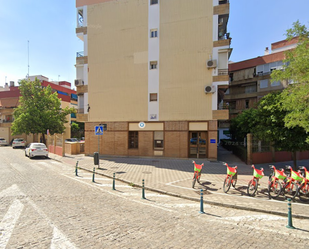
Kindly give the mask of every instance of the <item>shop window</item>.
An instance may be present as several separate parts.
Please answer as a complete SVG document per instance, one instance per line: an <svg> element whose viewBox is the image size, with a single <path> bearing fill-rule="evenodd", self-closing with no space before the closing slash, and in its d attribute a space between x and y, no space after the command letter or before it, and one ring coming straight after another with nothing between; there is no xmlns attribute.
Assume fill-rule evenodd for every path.
<svg viewBox="0 0 309 249"><path fill-rule="evenodd" d="M128 145L129 149L137 149L138 147L138 132L136 131L129 131L129 136Z"/></svg>
<svg viewBox="0 0 309 249"><path fill-rule="evenodd" d="M155 131L154 134L154 149L163 149L164 145L163 135L163 131Z"/></svg>

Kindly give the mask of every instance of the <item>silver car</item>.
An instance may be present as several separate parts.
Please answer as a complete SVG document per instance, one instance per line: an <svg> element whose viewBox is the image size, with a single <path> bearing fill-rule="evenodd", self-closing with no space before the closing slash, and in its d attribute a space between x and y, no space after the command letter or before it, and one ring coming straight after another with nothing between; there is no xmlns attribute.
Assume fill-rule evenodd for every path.
<svg viewBox="0 0 309 249"><path fill-rule="evenodd" d="M21 147L26 148L26 141L22 138L15 138L12 143L12 148L14 149L18 147Z"/></svg>
<svg viewBox="0 0 309 249"><path fill-rule="evenodd" d="M8 144L8 142L2 137L0 137L0 146L7 146Z"/></svg>
<svg viewBox="0 0 309 249"><path fill-rule="evenodd" d="M45 144L41 143L29 143L25 150L25 156L30 158L30 159L34 157L44 157L48 158L48 150Z"/></svg>

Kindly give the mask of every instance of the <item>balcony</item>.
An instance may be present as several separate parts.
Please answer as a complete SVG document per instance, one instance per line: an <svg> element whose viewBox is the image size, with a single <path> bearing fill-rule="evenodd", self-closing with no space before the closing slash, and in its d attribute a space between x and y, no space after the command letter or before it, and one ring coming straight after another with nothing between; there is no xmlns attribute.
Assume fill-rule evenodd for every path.
<svg viewBox="0 0 309 249"><path fill-rule="evenodd" d="M84 64L88 64L88 56L84 56L84 51L80 51L82 52L77 52L76 57L76 64L80 64L78 65Z"/></svg>
<svg viewBox="0 0 309 249"><path fill-rule="evenodd" d="M77 85L76 87L77 95L81 95L88 92L88 85Z"/></svg>
<svg viewBox="0 0 309 249"><path fill-rule="evenodd" d="M212 115L214 120L225 120L229 119L229 111L228 109L224 109L222 110L214 110L212 111Z"/></svg>
<svg viewBox="0 0 309 249"><path fill-rule="evenodd" d="M219 1L219 5L213 7L213 14L216 15L222 15L229 14L230 4L229 5L228 1Z"/></svg>
<svg viewBox="0 0 309 249"><path fill-rule="evenodd" d="M86 114L84 113L85 109L83 108L79 108L77 111L76 117L76 121L79 122L84 122L88 121L88 114Z"/></svg>

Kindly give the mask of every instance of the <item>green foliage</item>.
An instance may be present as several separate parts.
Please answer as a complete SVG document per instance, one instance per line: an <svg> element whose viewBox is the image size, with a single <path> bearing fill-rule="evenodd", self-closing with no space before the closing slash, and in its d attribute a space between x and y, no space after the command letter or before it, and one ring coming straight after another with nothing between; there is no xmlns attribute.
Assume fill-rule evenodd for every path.
<svg viewBox="0 0 309 249"><path fill-rule="evenodd" d="M53 93L53 89L49 86L45 88L42 87L40 81L36 79L34 82L23 80L19 83L20 85L19 89L21 93L20 102L19 106L15 109L14 114L15 121L12 124L12 134L33 133L40 133L45 134L48 128L50 133L51 134L60 133L64 132L65 128L64 124L67 123L66 116L71 113L75 112L74 108L68 108L62 109L60 99L58 99L57 93Z"/></svg>
<svg viewBox="0 0 309 249"><path fill-rule="evenodd" d="M297 127L291 128L285 126L285 118L288 112L284 107L282 101L282 92L273 92L263 97L259 103L256 115L258 122L255 123L255 126L252 131L255 137L261 140L272 142L275 147L280 150L290 151L292 152L305 150L309 149L309 145L306 141L306 134L305 130L301 127Z"/></svg>
<svg viewBox="0 0 309 249"><path fill-rule="evenodd" d="M71 127L71 137L78 138L84 137L84 123L76 122L72 122Z"/></svg>
<svg viewBox="0 0 309 249"><path fill-rule="evenodd" d="M283 71L277 70L273 71L271 75L272 81L284 81L295 82L282 92L282 107L287 111L287 115L284 118L285 126L290 128L301 127L309 133L309 31L305 25L301 25L299 21L293 23L293 27L286 32L287 40L290 40L297 36L298 44L296 48L286 52L286 58L284 61L285 65L284 66Z"/></svg>
<svg viewBox="0 0 309 249"><path fill-rule="evenodd" d="M232 136L232 140L243 141L243 140L246 136L248 133L252 133L253 129L256 125L257 122L256 117L257 109L252 108L247 110L246 110L233 119L231 121L230 129L230 133Z"/></svg>

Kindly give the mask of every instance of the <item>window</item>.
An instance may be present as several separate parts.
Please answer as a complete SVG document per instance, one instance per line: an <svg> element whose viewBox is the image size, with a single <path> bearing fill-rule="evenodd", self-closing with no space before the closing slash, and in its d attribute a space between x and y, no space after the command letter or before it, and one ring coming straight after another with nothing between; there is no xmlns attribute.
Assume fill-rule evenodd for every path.
<svg viewBox="0 0 309 249"><path fill-rule="evenodd" d="M245 100L245 108L248 109L249 107L249 100Z"/></svg>
<svg viewBox="0 0 309 249"><path fill-rule="evenodd" d="M150 5L158 4L158 0L150 0Z"/></svg>
<svg viewBox="0 0 309 249"><path fill-rule="evenodd" d="M249 85L251 86L246 86L245 89L245 93L252 93L256 92L256 85Z"/></svg>
<svg viewBox="0 0 309 249"><path fill-rule="evenodd" d="M154 134L154 149L159 149L157 148L162 149L164 147L164 143L163 136L164 138L163 133L163 131L155 131Z"/></svg>
<svg viewBox="0 0 309 249"><path fill-rule="evenodd" d="M150 93L150 102L155 101L157 101L157 93Z"/></svg>
<svg viewBox="0 0 309 249"><path fill-rule="evenodd" d="M153 69L157 69L157 61L151 61L150 64L150 69L152 70Z"/></svg>
<svg viewBox="0 0 309 249"><path fill-rule="evenodd" d="M158 32L157 29L154 29L150 30L150 37L153 38L157 37L158 36Z"/></svg>
<svg viewBox="0 0 309 249"><path fill-rule="evenodd" d="M129 143L128 145L129 149L137 149L138 147L138 132L136 131L129 131L129 135L128 139L129 137L128 143Z"/></svg>
<svg viewBox="0 0 309 249"><path fill-rule="evenodd" d="M268 86L268 79L264 79L266 80L260 80L260 88L267 88Z"/></svg>
<svg viewBox="0 0 309 249"><path fill-rule="evenodd" d="M273 81L275 82L271 82L271 87L278 86L282 85L281 84L281 82L279 81Z"/></svg>

